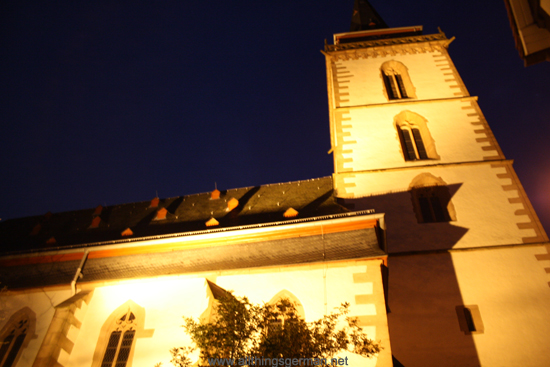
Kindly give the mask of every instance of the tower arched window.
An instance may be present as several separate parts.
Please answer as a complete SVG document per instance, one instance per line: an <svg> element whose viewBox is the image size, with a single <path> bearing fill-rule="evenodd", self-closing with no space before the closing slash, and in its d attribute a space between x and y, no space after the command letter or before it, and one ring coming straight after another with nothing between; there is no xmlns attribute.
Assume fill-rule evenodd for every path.
<svg viewBox="0 0 550 367"><path fill-rule="evenodd" d="M447 207L447 205L450 200L448 189L446 186L432 186L413 189L413 195L418 204L418 208L420 212L420 216L422 219L422 223L443 222L451 221Z"/></svg>
<svg viewBox="0 0 550 367"><path fill-rule="evenodd" d="M130 352L134 342L136 330L135 324L136 316L129 310L117 320L115 328L110 334L109 338L102 362L100 367L125 367L128 361L130 354Z"/></svg>
<svg viewBox="0 0 550 367"><path fill-rule="evenodd" d="M406 161L410 161L432 159L438 159L440 158L436 151L434 141L427 126L427 120L421 116L410 111L403 111L394 118L395 124L401 144L403 155Z"/></svg>
<svg viewBox="0 0 550 367"><path fill-rule="evenodd" d="M419 223L426 223L447 222L456 220L456 215L449 188L443 180L428 173L423 173L414 179L410 186L413 206Z"/></svg>
<svg viewBox="0 0 550 367"><path fill-rule="evenodd" d="M13 315L8 321L0 334L0 367L11 367L15 365L22 351L26 346L26 345L34 335L34 327L35 319L34 314L27 306Z"/></svg>
<svg viewBox="0 0 550 367"><path fill-rule="evenodd" d="M415 89L410 79L406 66L400 62L393 60L382 63L381 70L382 78L384 83L386 95L389 100L395 100L411 98L416 98Z"/></svg>
<svg viewBox="0 0 550 367"><path fill-rule="evenodd" d="M401 136L405 158L407 160L428 159L425 147L420 130L417 126L411 126L403 125L399 127L399 131Z"/></svg>

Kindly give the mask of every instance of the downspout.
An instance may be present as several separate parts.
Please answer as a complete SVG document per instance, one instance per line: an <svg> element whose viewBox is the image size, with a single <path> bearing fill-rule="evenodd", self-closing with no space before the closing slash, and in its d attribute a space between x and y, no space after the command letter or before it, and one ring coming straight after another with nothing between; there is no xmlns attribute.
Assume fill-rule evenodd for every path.
<svg viewBox="0 0 550 367"><path fill-rule="evenodd" d="M83 277L82 270L85 263L86 262L89 251L90 250L86 250L84 253L83 258L82 258L78 268L77 269L74 277L72 281L71 282L72 295L74 296L76 293L76 284L78 279Z"/></svg>
<svg viewBox="0 0 550 367"><path fill-rule="evenodd" d="M327 274L326 253L326 244L324 234L324 228L322 223L321 226L321 231L323 246L323 277L324 295L324 299L325 315L329 314L328 313L328 306L327 287L327 280L326 278Z"/></svg>

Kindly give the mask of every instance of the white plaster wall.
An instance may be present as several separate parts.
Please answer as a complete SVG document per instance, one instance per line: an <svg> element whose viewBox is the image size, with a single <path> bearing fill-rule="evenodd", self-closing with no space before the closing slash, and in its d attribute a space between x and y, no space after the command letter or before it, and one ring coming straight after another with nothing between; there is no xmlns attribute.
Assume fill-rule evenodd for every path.
<svg viewBox="0 0 550 367"><path fill-rule="evenodd" d="M236 294L247 295L252 302L258 303L267 302L281 290L286 289L298 297L304 308L308 322L321 318L325 313L325 298L327 303L326 309L329 313L346 301L353 305L359 287L368 287L363 284L359 285L353 283L353 274L367 271L365 265L359 266L341 267L324 269L316 267L312 269L304 268L279 268L275 271L255 274L244 273L240 275L221 276L217 278L217 284L228 290L234 290ZM361 312L355 309L351 312Z"/></svg>
<svg viewBox="0 0 550 367"><path fill-rule="evenodd" d="M151 338L137 338L134 348L133 366L153 366L160 361L169 366L170 355L168 349L186 344L189 340L182 327L183 321L182 316L197 317L204 311L207 305L206 287L204 278L180 278L176 277L163 279L144 279L133 281L120 282L120 284L96 288L85 316L72 353L66 366L90 366L102 327L113 311L130 299L145 309L145 320L144 329L155 329Z"/></svg>
<svg viewBox="0 0 550 367"><path fill-rule="evenodd" d="M458 97L454 94L461 91L457 88L451 88L451 85L457 85L456 81L450 82L449 79L454 79L453 75L443 75L452 71L441 69L448 67L441 61L443 57L449 62L448 54L437 51L434 52L422 53L410 55L402 55L398 54L391 56L343 61L337 61L335 65L345 67L354 76L350 78L349 88L342 91L350 94L344 98L350 101L341 103L340 107L357 106L371 104L388 103L384 90L385 89L380 70L382 64L387 61L394 60L403 63L407 68L412 83L416 91L417 100L428 99L451 98Z"/></svg>
<svg viewBox="0 0 550 367"><path fill-rule="evenodd" d="M511 204L508 199L518 197L517 190L505 191L502 186L511 184L511 179L500 178L496 175L506 173L506 169L502 167L492 168L490 163L436 167L427 167L411 170L402 170L358 173L344 178L344 183L355 183L356 187L348 189L357 198L366 197L358 203L365 206L375 202L376 207L361 207L361 209L372 209L386 214L388 248L390 252L429 250L439 248L448 248L447 243L452 227L457 228L456 243L450 245L454 248L461 248L523 243L522 238L537 235L533 229L519 229L517 223L531 222L527 215L515 215L516 210L523 209L523 204ZM457 220L443 223L418 223L410 197L409 186L415 177L423 173L429 173L443 180L448 186L461 185L451 199L455 208ZM459 228L463 233L459 238ZM368 197L381 198L373 200Z"/></svg>
<svg viewBox="0 0 550 367"><path fill-rule="evenodd" d="M170 365L169 348L190 344L190 340L181 326L183 322L182 316L198 318L208 305L205 277L178 276L161 278L130 281L123 281L119 283L95 288L93 296L86 312L72 352L66 359L65 367L90 366L102 326L113 311L130 299L145 309L145 329L154 329L153 337L136 339L132 367L150 367L161 361L166 366ZM325 297L327 301L326 308L329 312L343 302L349 302L352 307L351 315L364 315L366 310L382 318L382 323L387 330L385 308L373 305L355 305L355 295L372 293L373 283L381 293L380 260L369 262L365 261L360 265L351 265L323 268L319 266L299 266L215 273L208 279L215 279L217 284L227 290L233 290L236 295L246 296L254 303L268 302L275 295L285 289L293 293L303 305L307 321L318 319L325 313ZM367 266L373 265L378 274L370 283L355 284L353 273L366 273ZM366 359L350 354L342 354L348 356L354 365L375 366L377 358ZM376 327L367 327L372 334L372 338L376 338ZM390 352L389 340L385 339L386 351Z"/></svg>
<svg viewBox="0 0 550 367"><path fill-rule="evenodd" d="M388 298L390 311L388 318L393 354L405 367L455 367L478 366L475 345L471 337L464 335L460 329L455 307L463 304L461 298L450 256L448 253L442 254L388 257L389 275L389 293Z"/></svg>
<svg viewBox="0 0 550 367"><path fill-rule="evenodd" d="M460 367L477 365L503 367L544 367L550 365L550 345L547 340L550 333L550 319L547 314L550 301L549 275L543 268L550 266L550 261L540 261L535 258L536 254L548 254L544 246L519 246L515 247L433 254L389 257L390 280L389 285L389 306L392 312L388 316L394 356L407 367L452 366ZM460 328L456 307L463 305L478 305L485 331L481 334L466 335Z"/></svg>
<svg viewBox="0 0 550 367"><path fill-rule="evenodd" d="M18 361L15 367L27 367L32 365L46 334L55 311L54 306L66 299L72 294L67 286L67 290L48 291L39 289L34 291L17 292L8 290L0 296L0 307L4 318L0 320L0 330L2 330L9 319L15 313L24 307L28 307L36 314L35 337L31 339L26 348L24 348Z"/></svg>
<svg viewBox="0 0 550 367"><path fill-rule="evenodd" d="M523 246L471 252L452 252L452 258L463 299L465 305L478 304L485 329L484 333L472 335L474 340L482 366L521 366L530 367L550 365L550 346L548 339L550 328L549 306L550 302L550 276L544 269L550 267L550 260L541 261L536 259L536 255L547 254L546 248L542 246Z"/></svg>
<svg viewBox="0 0 550 367"><path fill-rule="evenodd" d="M350 134L344 137L344 141L356 141L356 144L346 144L341 148L350 151L343 154L343 158L352 160L343 164L343 168L347 171L351 170L355 171L401 167L405 167L456 162L479 161L484 157L497 155L494 151L483 151L482 147L491 144L487 142L479 143L475 139L487 137L485 134L478 134L474 132L483 126L471 124L480 120L478 116L467 116L475 110L462 108L471 106L472 101L458 100L449 100L442 102L425 102L390 104L373 107L351 109L344 117L350 117L352 121L346 121L344 129L338 134ZM409 161L405 160L398 134L394 121L395 116L402 112L407 110L420 115L427 120L426 124L434 141L435 148L440 159Z"/></svg>
<svg viewBox="0 0 550 367"><path fill-rule="evenodd" d="M223 276L217 277L217 284L226 289L234 290L236 294L247 295L252 302L257 303L267 302L280 291L285 289L293 293L299 300L303 306L306 314L306 321L310 322L322 318L325 312L331 312L345 302L350 304L350 316L377 315L382 318L386 318L385 310L382 305L368 304L356 305L355 296L361 294L372 294L374 283L381 292L382 284L380 273L380 261L371 261L366 265L319 268L320 267L280 268L260 273L252 274L247 273ZM348 357L349 366L377 366L377 357L367 359L344 351L338 357ZM354 283L353 278L354 273L367 273L367 266L373 266L378 277L367 283ZM381 335L377 335L376 327L372 326L363 328L373 340L380 341ZM383 339L386 354L390 352L389 340Z"/></svg>

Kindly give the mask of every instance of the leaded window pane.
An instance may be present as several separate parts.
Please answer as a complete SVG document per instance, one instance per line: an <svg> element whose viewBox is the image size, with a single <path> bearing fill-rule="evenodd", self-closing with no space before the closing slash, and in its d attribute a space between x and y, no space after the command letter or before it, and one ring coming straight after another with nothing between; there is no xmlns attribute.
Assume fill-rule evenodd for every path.
<svg viewBox="0 0 550 367"><path fill-rule="evenodd" d="M119 353L117 359L116 366L114 367L125 367L129 357L132 344L135 333L135 331L133 330L129 330L124 333L124 334Z"/></svg>
<svg viewBox="0 0 550 367"><path fill-rule="evenodd" d="M108 344L102 363L101 367L111 367L116 355L121 335L121 331L115 331L111 333Z"/></svg>
<svg viewBox="0 0 550 367"><path fill-rule="evenodd" d="M21 347L25 339L26 335L27 334L23 333L17 336L9 353L2 367L11 367L14 362Z"/></svg>
<svg viewBox="0 0 550 367"><path fill-rule="evenodd" d="M14 338L14 335L12 330L12 333L6 337L4 339L0 348L0 363L1 363L9 348Z"/></svg>

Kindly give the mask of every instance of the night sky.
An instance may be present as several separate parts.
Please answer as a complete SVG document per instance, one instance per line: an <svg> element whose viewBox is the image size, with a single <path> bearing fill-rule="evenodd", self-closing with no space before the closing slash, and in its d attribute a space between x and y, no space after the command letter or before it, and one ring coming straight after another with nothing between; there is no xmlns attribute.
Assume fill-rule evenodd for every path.
<svg viewBox="0 0 550 367"><path fill-rule="evenodd" d="M2 0L0 10L0 218L5 219L153 199L156 195L165 198L213 190L216 181L219 190L327 176L333 172L330 150L325 62L321 52L326 38L332 44L332 34L349 31L353 0L283 1L97 1L91 2ZM548 143L550 136L550 62L525 68L515 48L504 1L422 1L374 0L370 1L390 27L424 25L424 34L438 33L438 26L451 38L450 53L471 95L478 96L481 108L508 159L515 159L515 168L547 232L550 228L550 163Z"/></svg>

